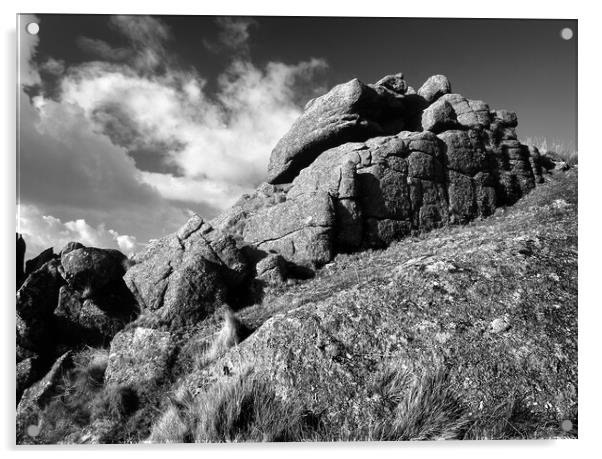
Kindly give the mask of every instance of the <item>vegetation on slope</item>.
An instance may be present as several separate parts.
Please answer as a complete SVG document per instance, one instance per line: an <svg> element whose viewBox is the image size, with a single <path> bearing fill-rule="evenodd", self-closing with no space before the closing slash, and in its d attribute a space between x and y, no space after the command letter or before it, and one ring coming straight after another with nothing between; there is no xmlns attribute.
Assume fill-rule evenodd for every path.
<svg viewBox="0 0 602 459"><path fill-rule="evenodd" d="M62 392L46 409L42 417L46 427L40 442L110 442L283 441L479 439L576 437L577 429L577 170L554 174L550 182L538 188L510 209L499 209L495 216L463 226L444 228L403 240L384 250L340 255L309 281L268 290L262 302L220 320L217 314L183 334L170 374L151 399L139 400L126 388L106 387L101 381L102 359L83 351L74 370L68 374Z"/></svg>

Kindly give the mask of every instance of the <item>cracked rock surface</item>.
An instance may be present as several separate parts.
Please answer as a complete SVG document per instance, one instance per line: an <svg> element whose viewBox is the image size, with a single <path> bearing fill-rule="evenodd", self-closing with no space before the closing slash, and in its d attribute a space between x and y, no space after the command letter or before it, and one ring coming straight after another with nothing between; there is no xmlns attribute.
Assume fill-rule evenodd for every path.
<svg viewBox="0 0 602 459"><path fill-rule="evenodd" d="M138 300L142 312L150 315L161 324L176 327L196 322L203 319L228 299L228 287L235 288L243 282L247 273L247 261L233 238L216 230L197 216L194 216L177 232L150 243L143 252L137 254L134 260L136 264L129 269L124 277L125 282Z"/></svg>

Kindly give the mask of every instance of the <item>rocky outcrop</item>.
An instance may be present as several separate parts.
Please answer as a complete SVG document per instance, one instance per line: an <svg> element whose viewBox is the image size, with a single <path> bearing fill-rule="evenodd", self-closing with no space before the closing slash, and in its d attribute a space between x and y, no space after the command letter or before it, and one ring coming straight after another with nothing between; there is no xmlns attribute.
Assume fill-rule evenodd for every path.
<svg viewBox="0 0 602 459"><path fill-rule="evenodd" d="M56 256L54 252L52 247L43 251L35 257L29 260L25 264L25 274L28 275L42 267L46 262L53 260Z"/></svg>
<svg viewBox="0 0 602 459"><path fill-rule="evenodd" d="M228 286L233 293L247 279L249 268L245 255L237 246L234 238L217 230L197 216L194 216L177 232L150 243L143 252L136 255L135 260L136 264L129 269L124 278L128 286L137 298L142 311L152 316L160 323L175 327L187 324L192 324L204 318L229 299Z"/></svg>
<svg viewBox="0 0 602 459"><path fill-rule="evenodd" d="M451 84L447 77L443 75L433 75L427 79L423 85L418 90L417 94L423 98L427 104L431 104L444 95L451 93Z"/></svg>
<svg viewBox="0 0 602 459"><path fill-rule="evenodd" d="M288 199L279 205L267 208L258 213L247 220L242 235L243 239L247 242L266 252L275 251L287 258L302 264L307 263L323 264L331 259L333 254L331 233L334 225L334 207L330 196L325 192L319 192L302 196L297 199ZM265 226L267 221L274 224Z"/></svg>
<svg viewBox="0 0 602 459"><path fill-rule="evenodd" d="M117 250L109 249L102 249L90 247L85 247L72 250L63 251L61 258L62 273L69 286L82 293L84 298L89 298L100 295L104 292L106 288L117 283L123 278L127 265L125 264L127 257Z"/></svg>
<svg viewBox="0 0 602 459"><path fill-rule="evenodd" d="M278 285L285 281L287 277L287 269L286 260L281 255L275 254L268 254L265 258L261 259L256 265L256 278L261 281L269 285Z"/></svg>
<svg viewBox="0 0 602 459"><path fill-rule="evenodd" d="M357 79L335 86L330 92L307 103L304 113L297 119L289 131L278 143L272 152L268 168L268 183L283 183L290 182L300 170L308 165L325 150L347 142L360 141L376 136L396 133L404 129L407 115L407 103L404 95L407 88L403 75L399 74L385 77L375 84L367 85Z"/></svg>
<svg viewBox="0 0 602 459"><path fill-rule="evenodd" d="M410 234L448 224L465 223L476 218L490 216L498 206L511 205L542 181L542 158L516 139L517 114L504 110L492 110L484 101L468 99L451 91L451 85L445 76L433 75L414 95L400 73L385 77L370 86L354 80L334 88L327 94L308 103L304 112L274 149L270 161L268 180L277 185L263 184L254 194L247 196L214 222L220 229L255 247L263 253L276 252L295 264L317 268L331 260L335 253L369 247L381 247ZM358 124L339 123L353 113Z"/></svg>
<svg viewBox="0 0 602 459"><path fill-rule="evenodd" d="M82 244L76 241L72 241L70 242L69 242L63 247L59 253L59 256L62 257L68 253L74 250L86 247Z"/></svg>
<svg viewBox="0 0 602 459"><path fill-rule="evenodd" d="M395 245L362 258L340 257L304 290L294 292L295 303L266 320L251 336L205 369L190 372L174 384L173 393L228 384L252 366L256 374L267 375L279 399L298 400L302 407L319 416L321 421L332 426L335 435L382 421L383 412L378 410L384 393L379 391L379 374L391 378L390 368L413 377L445 368L451 376L444 386L452 388L467 411L487 419L498 416L501 403L521 411L521 416L533 419L533 429L540 429L544 419L556 430L547 433L522 430L509 435L550 437L560 434L559 421L576 418L577 338L577 178L560 176L558 182L530 196L506 217L449 232L439 232L431 237ZM412 385L400 384L402 398ZM554 204L562 196L562 213ZM328 292L322 296L315 293L319 288Z"/></svg>
<svg viewBox="0 0 602 459"><path fill-rule="evenodd" d="M55 337L52 332L53 312L56 307L60 288L65 282L59 272L60 262L57 258L50 261L29 276L16 294L17 334L17 346L35 353L46 354L53 352Z"/></svg>
<svg viewBox="0 0 602 459"><path fill-rule="evenodd" d="M125 256L116 250L92 248L84 248L81 244L71 243L62 252L62 257L58 258L50 251L51 259L29 275L18 291L16 297L17 372L18 376L17 401L24 390L46 372L59 353L64 351L65 347L79 347L84 344L94 346L108 344L115 334L138 315L137 302L125 284L122 277L128 264Z"/></svg>
<svg viewBox="0 0 602 459"><path fill-rule="evenodd" d="M497 207L511 205L546 180L546 172L563 165L516 140L517 115L452 92L449 80L440 74L429 78L417 92L397 73L367 85L354 78L313 101L271 152L267 181L209 223L195 215L175 233L152 241L130 260L119 251L88 247L72 241L61 250L59 259L48 250L29 263L33 270L17 293L17 393L20 436L28 422L37 425L38 414L70 359L68 352L58 359L46 377L35 383L66 348L111 345L104 383L108 387L130 387L146 401L158 399L158 392L172 383L189 391L237 371L231 358L253 363L260 372L273 368L276 392L285 399L290 393L317 413L364 413L370 403L355 405L349 399L370 400L370 376L386 354L434 373L446 355L443 350L433 363L425 351L450 340L460 350L486 333L501 337L520 329L522 319L513 318L508 328L488 327L501 311L483 313L487 327L471 329L470 341L452 337L455 329L434 332L426 322L430 308L447 308L458 316L458 329L474 317L470 296L460 311L449 309L478 282L487 290L492 277L474 275L503 249L510 266L520 266L525 250L515 256L503 244L478 263L461 270L449 260L434 260L429 264L397 266L401 254L366 294L360 295L360 274L351 280L343 268L338 274L346 289L336 296L328 288L284 316L275 316L263 323L273 312L293 305L270 305L269 312L261 312L263 288L273 297L323 265L336 270L331 262L337 254L390 246L393 241L451 224L462 224L492 215ZM211 333L217 309L256 304L252 335L229 341L224 352L212 354ZM523 363L519 354L507 357L508 368L519 369ZM508 283L502 303L515 296L514 284ZM422 294L435 298L410 311L408 305L422 301ZM468 391L471 402L477 403L479 393ZM550 352L542 347L535 350L541 357ZM482 254L484 242L470 252ZM336 414L327 422L341 426ZM191 363L211 369L190 370ZM438 246L427 247L429 255L438 250ZM479 377L481 368L477 365L472 377ZM389 295L389 287L398 290L395 297ZM468 357L483 349L476 345ZM229 352L230 343L242 349ZM399 335L400 324L409 324ZM465 256L458 245L457 257ZM457 273L451 281L445 274Z"/></svg>
<svg viewBox="0 0 602 459"><path fill-rule="evenodd" d="M59 336L59 341L64 344L75 345L86 344L92 346L107 345L119 330L138 316L138 306L132 294L122 282L115 285L115 290L93 298L83 298L82 293L67 286L62 286L59 293L58 304L53 314L55 323L54 327Z"/></svg>
<svg viewBox="0 0 602 459"><path fill-rule="evenodd" d="M39 431L41 418L40 417L41 413L44 408L58 392L58 387L65 372L71 368L73 364L70 351L58 358L44 378L25 390L17 407L16 418L16 435L18 444L28 443L33 440Z"/></svg>

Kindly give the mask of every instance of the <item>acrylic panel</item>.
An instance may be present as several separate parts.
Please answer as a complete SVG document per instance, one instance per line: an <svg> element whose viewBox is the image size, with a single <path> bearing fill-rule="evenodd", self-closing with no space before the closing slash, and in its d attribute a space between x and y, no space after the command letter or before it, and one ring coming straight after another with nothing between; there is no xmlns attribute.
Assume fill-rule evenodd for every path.
<svg viewBox="0 0 602 459"><path fill-rule="evenodd" d="M577 438L577 20L312 17L38 15L18 15L18 54L16 444L305 442Z"/></svg>

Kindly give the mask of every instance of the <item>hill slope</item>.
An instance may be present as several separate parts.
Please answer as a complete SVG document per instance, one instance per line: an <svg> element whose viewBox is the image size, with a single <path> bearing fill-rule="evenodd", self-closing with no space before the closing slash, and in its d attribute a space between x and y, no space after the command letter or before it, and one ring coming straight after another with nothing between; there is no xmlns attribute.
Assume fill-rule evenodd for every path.
<svg viewBox="0 0 602 459"><path fill-rule="evenodd" d="M451 82L443 75L431 76L416 93L398 72L369 85L354 79L307 103L302 114L272 151L267 181L210 222L195 214L176 232L151 241L131 259L117 251L69 243L58 255L46 250L25 271L17 295L17 443L166 442L214 441L505 438L577 436L577 169L516 140L517 114L451 92Z"/></svg>
<svg viewBox="0 0 602 459"><path fill-rule="evenodd" d="M388 249L353 255L341 255L319 272L315 279L265 298L264 302L240 312L243 322L258 328L252 336L211 364L184 374L173 386L174 393L196 395L195 403L202 404L208 387L241 384L237 378L250 378L249 372L267 378L267 383L286 403L305 407L313 417L318 416L320 428L310 429L319 439L405 438L400 432L387 436L375 427L382 423L393 425L398 404L444 390L439 396L454 401L438 415L445 429L455 423L460 427L447 434L453 438L525 438L576 435L577 411L577 171L555 174L554 178L508 210L500 210L494 217L465 226L440 229L422 238L410 238L391 245ZM393 375L410 377L388 400L382 393ZM559 427L564 420L570 420L574 428L567 432ZM436 400L422 401L424 411L436 404ZM155 426L155 440L163 440L160 429ZM453 410L454 416L446 416L445 409Z"/></svg>

